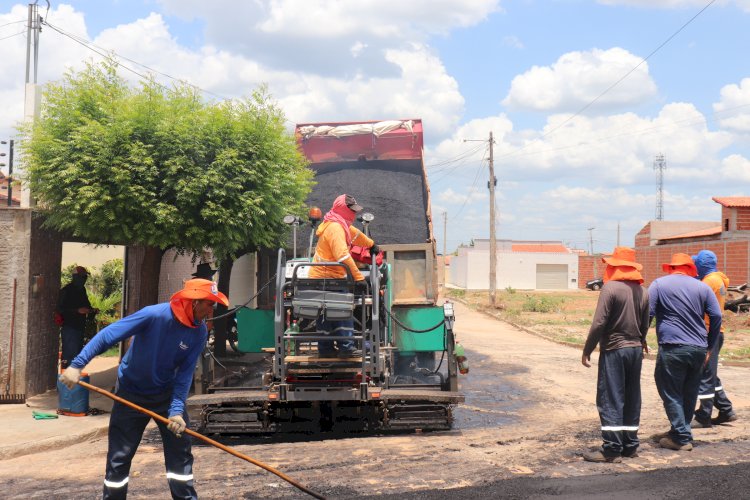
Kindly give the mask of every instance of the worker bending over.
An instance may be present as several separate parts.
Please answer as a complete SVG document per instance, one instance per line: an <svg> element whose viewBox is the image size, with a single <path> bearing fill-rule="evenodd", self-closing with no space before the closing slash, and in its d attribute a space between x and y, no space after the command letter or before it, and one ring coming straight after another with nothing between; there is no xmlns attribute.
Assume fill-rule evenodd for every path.
<svg viewBox="0 0 750 500"><path fill-rule="evenodd" d="M176 499L197 499L193 483L191 443L189 436L181 436L188 422L185 404L198 358L206 344L207 332L205 321L211 314L215 303L229 305L227 297L218 291L216 283L203 279L191 279L186 282L183 289L173 295L170 302L149 306L108 326L98 333L60 376L60 380L71 389L78 381L82 370L93 358L120 342L132 336L131 344L119 367L115 393L122 398L154 412L170 420L169 426L157 421L163 443L167 478L172 496ZM112 409L109 428L109 445L103 492L103 499L126 499L131 462L150 417L116 401Z"/></svg>

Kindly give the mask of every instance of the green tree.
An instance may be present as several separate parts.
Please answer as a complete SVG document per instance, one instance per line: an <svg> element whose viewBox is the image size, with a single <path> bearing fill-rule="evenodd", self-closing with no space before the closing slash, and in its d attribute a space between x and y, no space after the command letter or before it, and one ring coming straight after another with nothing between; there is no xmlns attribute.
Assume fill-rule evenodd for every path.
<svg viewBox="0 0 750 500"><path fill-rule="evenodd" d="M68 72L61 81L46 85L40 118L23 130L23 161L28 183L48 226L91 242L137 245L146 249L141 274L147 281L141 284L140 304L154 303L157 297L159 264L163 252L170 248L194 255L209 247L219 262L263 246L274 247L281 241L287 229L282 220L285 213L303 213L303 203L311 187L313 174L284 125L284 115L263 87L245 98L216 104L202 100L193 88L182 83L169 90L151 79L142 82L138 88L130 87L116 72L116 63L106 62L98 65L90 64L82 72Z"/></svg>
<svg viewBox="0 0 750 500"><path fill-rule="evenodd" d="M93 270L87 282L87 288L103 297L108 297L121 292L123 280L123 266L124 264L122 259L112 259L103 263L100 269Z"/></svg>

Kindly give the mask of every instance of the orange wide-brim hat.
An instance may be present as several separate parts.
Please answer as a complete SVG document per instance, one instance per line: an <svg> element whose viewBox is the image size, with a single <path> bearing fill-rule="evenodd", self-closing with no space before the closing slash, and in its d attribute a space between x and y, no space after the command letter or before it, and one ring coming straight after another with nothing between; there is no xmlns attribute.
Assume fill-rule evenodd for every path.
<svg viewBox="0 0 750 500"><path fill-rule="evenodd" d="M228 307L229 305L229 300L222 292L218 291L218 287L215 282L208 280L199 278L195 278L185 282L183 289L175 293L171 298L172 299L205 300L210 300Z"/></svg>
<svg viewBox="0 0 750 500"><path fill-rule="evenodd" d="M683 253L674 253L671 258L671 262L662 264L662 270L668 273L672 271L675 267L685 266L689 267L690 272L689 275L693 277L697 276L697 268L690 255Z"/></svg>
<svg viewBox="0 0 750 500"><path fill-rule="evenodd" d="M629 247L615 247L615 248L611 256L602 258L602 261L607 264L613 266L625 266L632 267L641 272L643 266L635 261L636 255L635 250Z"/></svg>

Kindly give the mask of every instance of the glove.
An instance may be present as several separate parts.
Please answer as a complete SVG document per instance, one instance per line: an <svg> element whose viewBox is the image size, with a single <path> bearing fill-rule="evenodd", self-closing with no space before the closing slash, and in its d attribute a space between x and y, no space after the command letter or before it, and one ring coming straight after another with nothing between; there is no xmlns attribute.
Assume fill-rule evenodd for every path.
<svg viewBox="0 0 750 500"><path fill-rule="evenodd" d="M373 244L370 248L371 254L376 255L381 252L377 244Z"/></svg>
<svg viewBox="0 0 750 500"><path fill-rule="evenodd" d="M366 280L355 281L355 293L360 294L366 294L368 290L368 284Z"/></svg>
<svg viewBox="0 0 750 500"><path fill-rule="evenodd" d="M69 389L71 389L76 385L80 379L81 375L81 369L70 366L59 376L59 380Z"/></svg>
<svg viewBox="0 0 750 500"><path fill-rule="evenodd" d="M175 415L169 417L170 422L168 425L168 429L172 432L180 439L182 433L186 428L186 423L181 415Z"/></svg>

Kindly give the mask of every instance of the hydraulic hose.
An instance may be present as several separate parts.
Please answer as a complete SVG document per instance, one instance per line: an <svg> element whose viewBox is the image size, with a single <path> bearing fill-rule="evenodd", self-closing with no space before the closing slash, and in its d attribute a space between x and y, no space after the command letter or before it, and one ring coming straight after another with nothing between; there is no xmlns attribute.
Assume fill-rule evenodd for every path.
<svg viewBox="0 0 750 500"><path fill-rule="evenodd" d="M276 475L302 491L317 499L325 500L325 497L312 491L294 480L290 477L268 465L254 459L218 442L190 429L185 429L184 433L203 441L232 455L251 463ZM167 418L160 415L126 400L107 391L80 380L79 379L78 384L87 389L96 392L149 416L155 420L169 426L170 422Z"/></svg>

